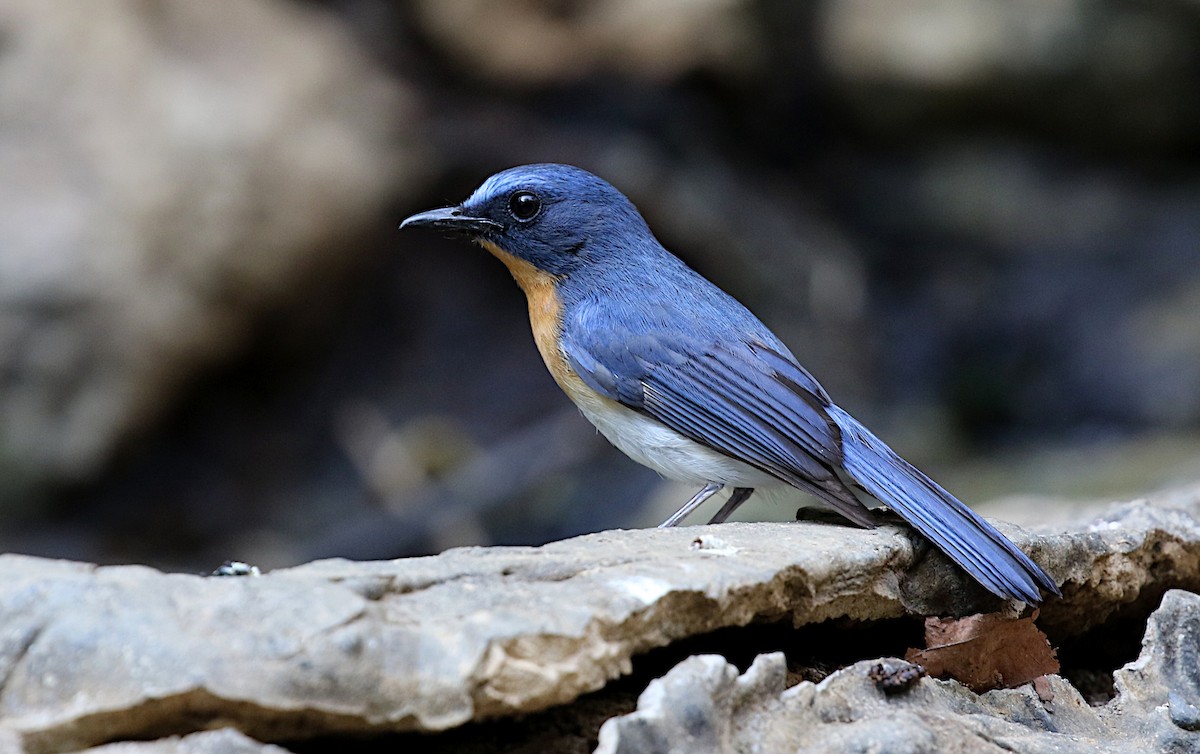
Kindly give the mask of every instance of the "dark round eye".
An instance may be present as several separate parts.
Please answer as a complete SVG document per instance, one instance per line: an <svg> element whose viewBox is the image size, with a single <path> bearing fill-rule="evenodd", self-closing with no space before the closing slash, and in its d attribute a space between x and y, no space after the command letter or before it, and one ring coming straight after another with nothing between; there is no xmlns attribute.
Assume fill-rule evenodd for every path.
<svg viewBox="0 0 1200 754"><path fill-rule="evenodd" d="M509 211L516 220L524 222L533 219L539 212L542 206L540 198L531 191L516 191L509 199Z"/></svg>

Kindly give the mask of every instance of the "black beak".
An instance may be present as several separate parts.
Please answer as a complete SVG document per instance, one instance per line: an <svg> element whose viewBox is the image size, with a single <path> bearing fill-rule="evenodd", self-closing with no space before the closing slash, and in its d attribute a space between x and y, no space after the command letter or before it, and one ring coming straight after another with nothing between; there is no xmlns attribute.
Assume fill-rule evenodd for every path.
<svg viewBox="0 0 1200 754"><path fill-rule="evenodd" d="M410 227L426 227L447 230L476 235L503 230L503 226L499 223L486 218L476 217L466 214L461 207L455 206L431 210L412 215L403 221L398 228L403 229Z"/></svg>

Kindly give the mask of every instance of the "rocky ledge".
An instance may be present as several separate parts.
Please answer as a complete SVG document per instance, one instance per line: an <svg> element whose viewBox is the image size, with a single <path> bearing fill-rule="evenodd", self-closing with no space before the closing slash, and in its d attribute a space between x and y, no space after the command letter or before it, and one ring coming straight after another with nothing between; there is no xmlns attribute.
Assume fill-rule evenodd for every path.
<svg viewBox="0 0 1200 754"><path fill-rule="evenodd" d="M1044 604L1036 622L1058 649L1063 671L1031 685L976 694L955 681L920 677L897 658L918 640L923 616L959 616L1005 608L903 526L887 526L871 531L818 522L605 532L534 548L466 548L429 557L387 562L321 561L265 574L223 578L163 573L141 566L108 567L11 555L0 557L0 752L310 752L397 746L413 751L734 751L758 742L764 751L884 751L942 751L950 741L957 751L1128 751L1135 741L1151 750L1200 751L1200 598L1189 592L1200 587L1200 487L1115 506L1098 520L1059 532L1032 533L1001 527L1062 584L1063 598ZM884 689L878 674L909 676L910 684Z"/></svg>

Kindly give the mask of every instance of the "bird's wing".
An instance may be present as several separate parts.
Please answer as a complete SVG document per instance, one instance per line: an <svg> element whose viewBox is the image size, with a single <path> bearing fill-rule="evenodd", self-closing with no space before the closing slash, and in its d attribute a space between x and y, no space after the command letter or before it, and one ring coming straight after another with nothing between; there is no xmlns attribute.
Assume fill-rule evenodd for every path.
<svg viewBox="0 0 1200 754"><path fill-rule="evenodd" d="M858 524L870 526L874 523L862 503L849 491L833 471L842 461L840 429L827 412L829 398L812 377L790 357L761 342L714 343L695 338L653 333L597 335L594 330L580 334L565 334L561 342L566 358L585 383L604 395L657 420L690 439L750 465L817 496Z"/></svg>

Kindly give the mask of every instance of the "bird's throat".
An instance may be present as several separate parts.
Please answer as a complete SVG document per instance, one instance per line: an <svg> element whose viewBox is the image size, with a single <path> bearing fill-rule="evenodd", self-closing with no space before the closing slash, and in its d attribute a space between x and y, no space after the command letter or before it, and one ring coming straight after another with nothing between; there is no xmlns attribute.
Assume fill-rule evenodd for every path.
<svg viewBox="0 0 1200 754"><path fill-rule="evenodd" d="M570 394L579 378L574 375L560 349L559 343L562 321L562 304L557 292L558 279L553 275L538 268L528 262L505 251L494 243L480 240L480 245L504 263L527 298L530 320L535 343L549 371L559 385Z"/></svg>

